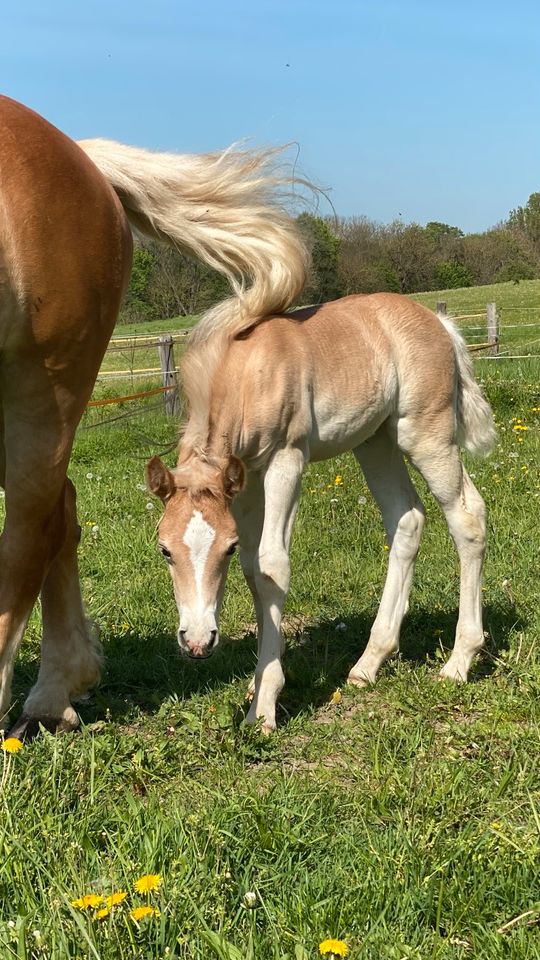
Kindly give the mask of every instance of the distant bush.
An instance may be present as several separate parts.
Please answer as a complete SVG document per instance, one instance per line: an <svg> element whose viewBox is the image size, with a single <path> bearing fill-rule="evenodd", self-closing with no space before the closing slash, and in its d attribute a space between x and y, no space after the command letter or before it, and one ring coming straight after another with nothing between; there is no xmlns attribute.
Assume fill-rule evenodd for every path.
<svg viewBox="0 0 540 960"><path fill-rule="evenodd" d="M473 285L473 278L469 269L463 264L457 261L441 261L436 266L435 273L436 285L437 289L453 289L467 287Z"/></svg>

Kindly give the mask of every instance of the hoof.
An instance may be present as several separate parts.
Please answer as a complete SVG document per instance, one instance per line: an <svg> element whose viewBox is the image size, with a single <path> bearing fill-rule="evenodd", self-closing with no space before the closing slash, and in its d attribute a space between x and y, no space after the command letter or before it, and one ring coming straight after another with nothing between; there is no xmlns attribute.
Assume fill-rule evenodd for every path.
<svg viewBox="0 0 540 960"><path fill-rule="evenodd" d="M346 681L348 685L355 686L359 688L364 688L372 685L372 682L367 679L363 677L359 677L349 674Z"/></svg>
<svg viewBox="0 0 540 960"><path fill-rule="evenodd" d="M78 728L79 724L79 719L75 711L69 711L69 715L64 717L56 718L44 716L39 718L33 717L23 713L9 731L9 736L14 737L22 741L29 742L36 738L40 733L42 728L53 734L60 734L70 732Z"/></svg>
<svg viewBox="0 0 540 960"><path fill-rule="evenodd" d="M276 729L276 724L275 720L268 720L261 714L257 716L253 710L253 703L245 719L246 726L253 727L265 736L271 735Z"/></svg>
<svg viewBox="0 0 540 960"><path fill-rule="evenodd" d="M438 682L449 681L453 683L461 684L467 682L467 677L463 677L460 671L451 667L449 669L447 663L439 673L436 678Z"/></svg>

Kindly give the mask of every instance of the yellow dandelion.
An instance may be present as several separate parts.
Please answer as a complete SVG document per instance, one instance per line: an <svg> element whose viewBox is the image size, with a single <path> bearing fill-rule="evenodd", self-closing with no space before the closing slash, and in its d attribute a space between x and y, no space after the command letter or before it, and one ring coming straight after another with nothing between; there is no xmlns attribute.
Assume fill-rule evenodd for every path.
<svg viewBox="0 0 540 960"><path fill-rule="evenodd" d="M81 897L71 901L71 905L82 910L90 908L95 908L105 901L103 896L91 893L81 896Z"/></svg>
<svg viewBox="0 0 540 960"><path fill-rule="evenodd" d="M108 896L105 901L109 908L119 904L125 900L127 896L127 892L123 891L117 891Z"/></svg>
<svg viewBox="0 0 540 960"><path fill-rule="evenodd" d="M338 704L341 702L342 698L342 694L340 689L338 687L332 694L330 698L330 702L333 704Z"/></svg>
<svg viewBox="0 0 540 960"><path fill-rule="evenodd" d="M160 915L160 911L152 906L145 905L134 908L129 912L133 920L138 921L146 917L152 916L159 917Z"/></svg>
<svg viewBox="0 0 540 960"><path fill-rule="evenodd" d="M383 545L383 550L386 552L388 552L390 548L388 548L390 547L386 544Z"/></svg>
<svg viewBox="0 0 540 960"><path fill-rule="evenodd" d="M341 475L337 475L334 482L335 486L338 486L343 485L343 478Z"/></svg>
<svg viewBox="0 0 540 960"><path fill-rule="evenodd" d="M15 737L9 737L3 741L2 745L2 749L7 753L17 753L23 748L23 744L21 740Z"/></svg>
<svg viewBox="0 0 540 960"><path fill-rule="evenodd" d="M162 880L161 874L148 874L139 878L134 885L135 890L139 893L144 893L156 890L160 887Z"/></svg>
<svg viewBox="0 0 540 960"><path fill-rule="evenodd" d="M100 909L95 913L95 918L98 919L103 919L110 915L111 911L110 911L109 907L105 907Z"/></svg>
<svg viewBox="0 0 540 960"><path fill-rule="evenodd" d="M319 951L322 956L339 957L346 957L348 953L348 947L344 941L333 939L329 939L319 943Z"/></svg>

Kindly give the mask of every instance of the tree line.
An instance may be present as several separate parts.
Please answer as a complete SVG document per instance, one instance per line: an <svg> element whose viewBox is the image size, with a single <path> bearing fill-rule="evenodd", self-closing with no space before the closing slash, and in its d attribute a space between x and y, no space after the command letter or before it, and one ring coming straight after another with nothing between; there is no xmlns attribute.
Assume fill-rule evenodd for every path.
<svg viewBox="0 0 540 960"><path fill-rule="evenodd" d="M453 288L540 277L540 193L533 193L525 206L511 211L506 220L484 232L466 234L456 226L434 221L423 226L398 220L386 225L362 217L322 218L305 212L297 219L311 252L312 264L307 284L300 298L301 303L318 303L355 293L386 291L405 293ZM131 280L121 315L122 322L135 322L198 314L228 295L228 285L222 276L178 251L147 242L136 242Z"/></svg>

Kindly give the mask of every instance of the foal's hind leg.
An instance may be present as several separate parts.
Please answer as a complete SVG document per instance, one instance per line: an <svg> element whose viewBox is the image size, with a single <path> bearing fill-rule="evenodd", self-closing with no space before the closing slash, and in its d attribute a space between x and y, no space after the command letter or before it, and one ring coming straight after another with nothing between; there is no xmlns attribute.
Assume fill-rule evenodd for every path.
<svg viewBox="0 0 540 960"><path fill-rule="evenodd" d="M407 608L415 561L424 523L424 510L411 481L401 453L397 447L395 440L387 433L386 427L382 427L373 438L353 451L363 471L370 489L381 511L390 548L387 576L378 612L371 630L369 641L364 652L349 674L348 681L361 686L375 681L378 671L385 660L398 650L400 627Z"/></svg>
<svg viewBox="0 0 540 960"><path fill-rule="evenodd" d="M454 649L449 659L441 671L441 677L466 682L469 669L475 656L483 646L482 604L481 585L486 542L486 515L484 501L469 477L461 461L458 447L453 443L433 439L414 443L414 432L408 427L406 431L408 451L412 461L422 474L445 514L449 529L456 546L460 562L460 591L459 614Z"/></svg>
<svg viewBox="0 0 540 960"><path fill-rule="evenodd" d="M80 527L77 520L75 487L67 479L64 493L65 539L46 575L41 592L43 631L41 661L38 679L24 705L23 713L14 732L20 735L24 732L33 733L39 722L51 729L72 729L78 725L78 715L70 704L97 683L100 677L101 647L84 614L78 574L77 549L80 537Z"/></svg>

